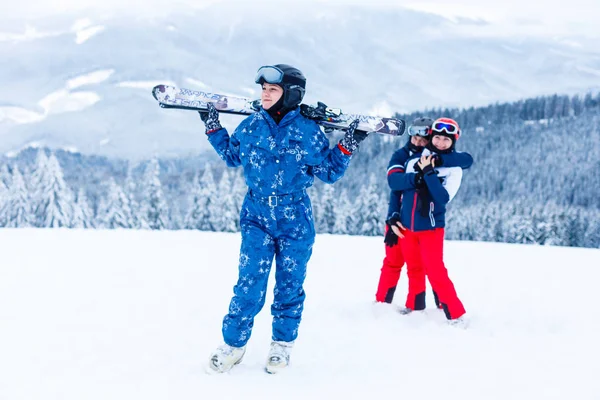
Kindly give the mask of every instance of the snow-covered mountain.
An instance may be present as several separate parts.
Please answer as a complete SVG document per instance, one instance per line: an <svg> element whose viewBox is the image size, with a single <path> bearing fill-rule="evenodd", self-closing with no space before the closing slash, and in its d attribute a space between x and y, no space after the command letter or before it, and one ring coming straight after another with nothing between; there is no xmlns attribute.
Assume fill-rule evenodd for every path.
<svg viewBox="0 0 600 400"><path fill-rule="evenodd" d="M444 259L472 323L467 330L445 325L443 313L432 307L431 291L427 292L429 307L425 312L404 316L396 312L406 296L406 272L402 277L392 306L372 304L385 247L380 237L317 236L305 286L307 295L302 323L289 369L278 375L266 375L263 370L271 337L272 270L265 307L255 320L254 330L243 362L229 373L217 377L204 374L210 352L222 341L221 326L237 277L240 236L235 234L183 231L0 229L0 242L3 246L0 270L0 398L36 400L228 399L393 399L570 399L591 400L600 398L600 384L593 363L598 357L597 281L600 277L600 250L469 242L446 242Z"/></svg>
<svg viewBox="0 0 600 400"><path fill-rule="evenodd" d="M201 10L187 10L158 17L134 17L94 15L73 15L29 21L26 25L15 22L4 24L0 36L0 55L5 61L0 66L0 152L15 151L33 141L53 147L74 148L83 152L136 158L159 155L196 153L206 147L201 124L195 113L159 109L150 94L150 88L158 82L254 97L258 96L257 86L253 83L254 73L260 65L283 62L299 66L308 78L307 102L324 101L347 111L384 114L441 106L471 106L557 92L567 94L597 89L600 72L600 48L595 41L578 38L519 38L467 35L470 25L475 32L485 21L450 18L397 8L386 10L361 6L321 5L307 8L299 1L280 7L270 7L267 15L263 7L218 3ZM231 128L240 118L230 116L224 120Z"/></svg>

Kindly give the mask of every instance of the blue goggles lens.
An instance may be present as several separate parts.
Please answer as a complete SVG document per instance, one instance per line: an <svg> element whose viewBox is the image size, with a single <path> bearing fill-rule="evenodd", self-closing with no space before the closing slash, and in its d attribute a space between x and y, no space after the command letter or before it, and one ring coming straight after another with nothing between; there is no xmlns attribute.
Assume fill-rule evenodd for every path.
<svg viewBox="0 0 600 400"><path fill-rule="evenodd" d="M409 125L408 132L409 136L413 136L428 137L429 135L430 128L427 126L415 126L411 125L410 127Z"/></svg>
<svg viewBox="0 0 600 400"><path fill-rule="evenodd" d="M434 131L441 132L451 133L455 133L457 129L456 125L440 122L434 124L433 129Z"/></svg>
<svg viewBox="0 0 600 400"><path fill-rule="evenodd" d="M278 84L282 82L284 74L282 70L276 67L272 66L263 66L258 69L255 79L255 83L260 84L264 83L264 82L272 84Z"/></svg>

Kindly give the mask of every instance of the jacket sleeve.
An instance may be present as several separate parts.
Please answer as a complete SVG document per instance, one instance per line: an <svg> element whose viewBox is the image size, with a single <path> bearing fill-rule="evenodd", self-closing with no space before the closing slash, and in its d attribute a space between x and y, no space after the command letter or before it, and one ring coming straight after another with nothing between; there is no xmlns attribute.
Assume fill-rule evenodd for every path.
<svg viewBox="0 0 600 400"><path fill-rule="evenodd" d="M463 174L462 169L458 167L453 167L451 173L446 176L444 184L443 185L437 174L432 170L424 176L425 181L429 190L430 194L435 202L446 204L452 200L456 194L460 186Z"/></svg>
<svg viewBox="0 0 600 400"><path fill-rule="evenodd" d="M447 167L459 167L463 169L467 169L471 167L473 163L473 157L469 153L465 152L457 152L453 151L453 152L446 154L440 154L442 161L442 166Z"/></svg>
<svg viewBox="0 0 600 400"><path fill-rule="evenodd" d="M240 142L238 139L239 132L244 129L245 124L242 122L236 129L231 137L225 128L220 129L211 133L207 134L209 143L211 144L221 159L223 159L229 167L236 167L241 165L240 152Z"/></svg>
<svg viewBox="0 0 600 400"><path fill-rule="evenodd" d="M402 193L398 191L391 191L389 200L388 211L386 220L389 219L396 214L397 217L400 218L401 202L400 204Z"/></svg>
<svg viewBox="0 0 600 400"><path fill-rule="evenodd" d="M351 155L343 153L337 144L332 148L329 147L329 140L321 129L314 123L315 130L313 137L316 143L316 151L308 158L307 163L312 169L313 174L325 183L333 183L342 178L350 162Z"/></svg>
<svg viewBox="0 0 600 400"><path fill-rule="evenodd" d="M410 155L408 150L404 147L403 148L396 150L393 154L388 165L387 176L389 188L393 191L400 191L408 189L413 189L415 186L415 173L406 173L406 163Z"/></svg>
<svg viewBox="0 0 600 400"><path fill-rule="evenodd" d="M443 184L444 187L448 193L449 197L448 202L452 201L459 189L461 184L463 174L463 170L458 167L453 167L450 171Z"/></svg>
<svg viewBox="0 0 600 400"><path fill-rule="evenodd" d="M415 187L415 179L416 173L408 173L396 174L388 175L388 184L391 190L396 191L402 191L416 188Z"/></svg>

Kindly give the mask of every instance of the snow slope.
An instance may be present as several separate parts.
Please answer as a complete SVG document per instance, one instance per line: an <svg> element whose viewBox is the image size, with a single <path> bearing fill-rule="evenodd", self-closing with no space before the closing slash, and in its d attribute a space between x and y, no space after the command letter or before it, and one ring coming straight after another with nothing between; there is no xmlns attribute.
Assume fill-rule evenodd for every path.
<svg viewBox="0 0 600 400"><path fill-rule="evenodd" d="M0 230L0 236L3 250L0 268L0 399L54 400L209 399L401 398L412 399L599 399L600 393L597 372L599 326L597 304L597 283L600 277L600 250L448 241L446 248L447 265L472 321L468 331L445 325L442 312L429 308L425 314L402 316L395 311L407 289L404 273L395 306L372 304L383 253L382 238L319 235L309 267L306 308L290 369L273 377L262 372L270 338L270 318L268 306L258 317L244 362L228 374L214 377L203 372L209 353L221 342L220 327L236 277L239 235L190 231L156 232L144 231Z"/></svg>

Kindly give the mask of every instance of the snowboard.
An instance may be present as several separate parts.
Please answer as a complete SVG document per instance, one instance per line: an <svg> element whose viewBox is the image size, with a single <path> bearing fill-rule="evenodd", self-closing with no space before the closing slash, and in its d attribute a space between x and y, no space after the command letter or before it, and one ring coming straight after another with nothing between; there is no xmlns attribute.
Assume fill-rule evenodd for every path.
<svg viewBox="0 0 600 400"><path fill-rule="evenodd" d="M208 101L212 103L219 112L242 115L249 115L260 110L260 100L253 100L246 98L221 94L217 94L165 85L157 85L152 89L152 94L162 108L168 108L198 111L206 110ZM356 114L344 114L341 110L327 107L324 103L318 102L317 106L301 104L301 113L306 117L313 120L324 127L326 131L337 130L346 130L354 120L359 119L357 131L378 133L399 136L404 133L406 125L404 120L397 118L390 118L378 117Z"/></svg>

